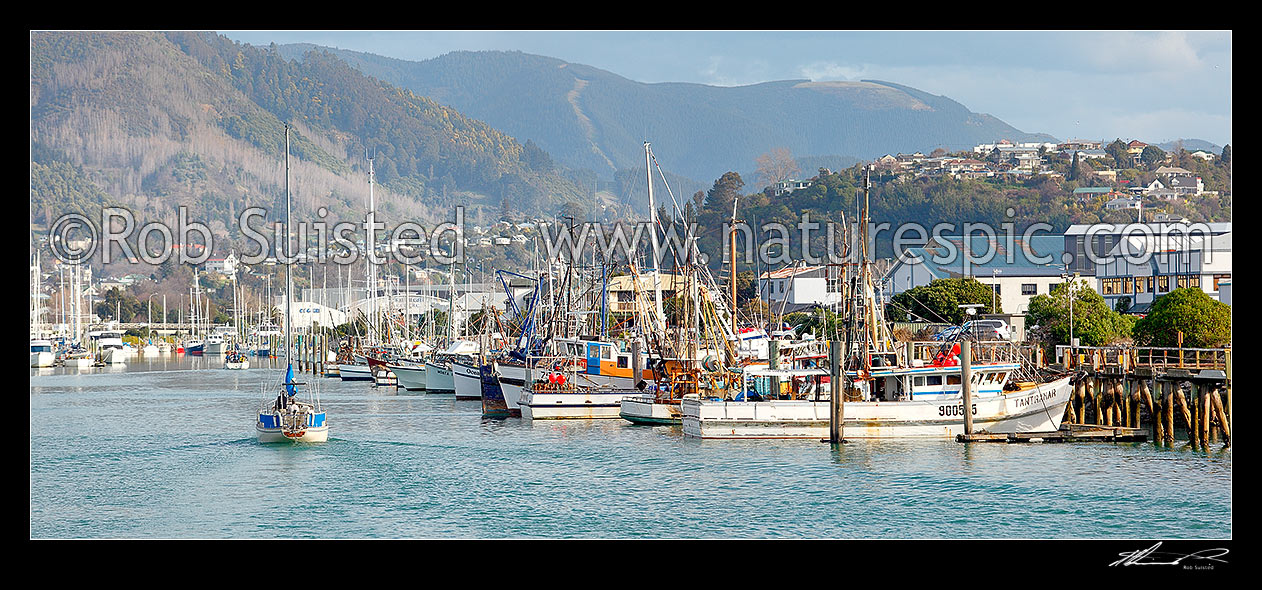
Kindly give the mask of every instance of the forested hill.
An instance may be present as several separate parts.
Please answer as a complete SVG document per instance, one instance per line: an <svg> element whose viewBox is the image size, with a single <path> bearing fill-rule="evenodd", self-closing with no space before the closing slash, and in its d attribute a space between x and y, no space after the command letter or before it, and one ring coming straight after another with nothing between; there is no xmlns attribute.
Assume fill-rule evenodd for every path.
<svg viewBox="0 0 1262 590"><path fill-rule="evenodd" d="M606 177L615 170L643 166L642 142L648 139L673 172L704 181L730 170L752 170L754 159L776 147L788 148L795 156L831 156L870 160L886 153L922 151L942 147L953 151L1004 138L1014 141L1053 140L1050 136L1022 132L989 115L974 113L953 100L889 82L818 82L791 80L736 87L719 87L687 83L639 83L597 68L519 52L490 51L449 53L427 61L413 62L346 50L327 49L366 73L483 120L523 141L530 139L567 166L590 169ZM281 46L282 54L297 58L315 46L301 44Z"/></svg>
<svg viewBox="0 0 1262 590"><path fill-rule="evenodd" d="M455 203L478 205L497 215L508 201L518 213L553 212L565 201L587 194L559 176L547 153L430 99L369 77L330 54L313 51L300 62L285 59L277 49L246 46L211 33L89 32L36 32L31 35L32 222L43 225L51 215L110 202L127 206L149 218L168 219L180 204L192 205L218 229L248 205L274 206L284 196L283 121L292 122L294 204L302 211L324 206L343 219L362 216L367 203L367 153L375 154L379 208L385 213L420 220L446 219Z"/></svg>

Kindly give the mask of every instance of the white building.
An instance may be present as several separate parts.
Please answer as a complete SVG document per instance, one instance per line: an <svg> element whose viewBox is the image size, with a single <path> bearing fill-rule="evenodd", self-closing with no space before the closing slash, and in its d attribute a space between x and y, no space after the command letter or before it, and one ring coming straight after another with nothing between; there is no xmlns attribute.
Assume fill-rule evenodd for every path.
<svg viewBox="0 0 1262 590"><path fill-rule="evenodd" d="M221 258L209 258L205 263L205 270L208 272L216 272L227 276L231 276L235 275L238 264L238 260L233 253L229 253L227 257Z"/></svg>
<svg viewBox="0 0 1262 590"><path fill-rule="evenodd" d="M783 304L786 312L814 306L830 306L840 303L842 299L841 286L841 266L811 266L809 267L789 267L763 273L759 278L758 289L759 296L776 310Z"/></svg>

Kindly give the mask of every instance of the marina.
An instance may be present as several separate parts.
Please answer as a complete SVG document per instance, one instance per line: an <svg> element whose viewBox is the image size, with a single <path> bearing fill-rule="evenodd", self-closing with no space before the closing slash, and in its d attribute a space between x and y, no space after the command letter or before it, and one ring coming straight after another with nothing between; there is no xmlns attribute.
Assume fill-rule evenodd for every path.
<svg viewBox="0 0 1262 590"><path fill-rule="evenodd" d="M1094 569L1157 564L1187 571L1223 570L1234 533L1233 462L1234 404L1232 171L1229 31L792 31L30 31L29 387L31 540L658 540L949 541L958 554L913 546L837 543L847 573L900 574L913 559L929 575L1058 572L1096 580ZM1054 556L1008 542L1108 540L1100 555ZM759 565L794 565L830 549L814 543ZM303 561L298 553L263 550L263 571ZM1146 79L1187 80L1196 97L1154 90ZM530 47L564 48L591 63L523 52ZM1105 76L1133 93L1085 92ZM508 551L512 572L544 554ZM708 569L725 569L734 550L705 556ZM572 565L609 566L583 555Z"/></svg>

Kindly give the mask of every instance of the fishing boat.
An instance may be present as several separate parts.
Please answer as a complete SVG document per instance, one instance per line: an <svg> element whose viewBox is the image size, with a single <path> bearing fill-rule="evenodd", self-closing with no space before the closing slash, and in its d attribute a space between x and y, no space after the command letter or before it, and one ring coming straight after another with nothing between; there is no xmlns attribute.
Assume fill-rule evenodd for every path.
<svg viewBox="0 0 1262 590"><path fill-rule="evenodd" d="M338 375L342 381L373 381L373 375L371 369L367 363L338 364Z"/></svg>
<svg viewBox="0 0 1262 590"><path fill-rule="evenodd" d="M257 411L256 429L259 441L263 443L284 442L324 442L328 440L329 426L326 414L314 389L310 389L307 400L300 400L297 387L306 384L295 382L291 355L293 354L291 301L293 292L291 271L292 261L287 259L286 263L285 340L285 356L287 367L280 394L266 403ZM286 224L285 248L289 247L291 220L289 185L289 127L287 123L285 129L286 167Z"/></svg>
<svg viewBox="0 0 1262 590"><path fill-rule="evenodd" d="M189 355L203 355L205 350L205 341L198 339L189 339L182 344L183 352Z"/></svg>
<svg viewBox="0 0 1262 590"><path fill-rule="evenodd" d="M455 386L453 372L451 364L447 361L436 358L425 361L426 383L426 389L427 393L437 393L441 394L450 393L455 393Z"/></svg>
<svg viewBox="0 0 1262 590"><path fill-rule="evenodd" d="M373 381L374 385L379 387L392 386L397 386L398 382L396 374L387 367L383 365L373 367Z"/></svg>
<svg viewBox="0 0 1262 590"><path fill-rule="evenodd" d="M426 390L426 369L423 362L414 364L392 363L386 366L395 374L397 380L398 386L411 391L415 391Z"/></svg>
<svg viewBox="0 0 1262 590"><path fill-rule="evenodd" d="M870 379L856 379L858 401L844 401L843 435L847 438L953 438L965 430L959 367L925 367L916 369L874 370ZM687 398L682 401L684 435L702 438L827 438L830 431L830 403L827 395L799 396L792 393L776 394L765 389L772 376L784 383L801 380L816 385L816 391L824 391L826 371L761 369L749 371L745 377L748 389L731 400ZM1069 376L1041 384L1034 381L1010 382L1009 378L1020 364L996 364L974 367L971 412L975 432L1008 433L1057 431L1072 390ZM872 387L885 393L867 390Z"/></svg>
<svg viewBox="0 0 1262 590"><path fill-rule="evenodd" d="M225 353L227 344L225 335L221 333L210 333L205 340L203 350L204 354L217 355L221 355Z"/></svg>
<svg viewBox="0 0 1262 590"><path fill-rule="evenodd" d="M458 357L451 362L451 367L455 399L460 400L475 400L481 398L481 369L476 357Z"/></svg>
<svg viewBox="0 0 1262 590"><path fill-rule="evenodd" d="M791 438L823 439L830 435L831 391L835 386L844 396L842 429L844 438L951 438L964 432L967 412L976 432L1011 433L1058 430L1072 391L1071 377L1056 375L1046 378L1026 365L1019 352L1008 343L995 344L989 360L969 364L970 375L966 376L960 358L961 341L944 341L927 362L895 346L876 296L870 263L866 253L870 180L865 175L860 232L850 251L863 254L854 274L846 269L840 285L846 295L842 316L847 324L840 367L784 367L774 351L766 368L750 368L742 372L740 389L720 395L702 392L686 395L681 403L683 434L704 439ZM972 404L964 408L963 390L967 379ZM836 374L844 383L830 382ZM955 338L969 337L965 332Z"/></svg>
<svg viewBox="0 0 1262 590"><path fill-rule="evenodd" d="M560 419L619 419L621 401L632 391L605 387L581 387L565 381L545 381L536 380L526 387L519 405L522 417L531 420Z"/></svg>

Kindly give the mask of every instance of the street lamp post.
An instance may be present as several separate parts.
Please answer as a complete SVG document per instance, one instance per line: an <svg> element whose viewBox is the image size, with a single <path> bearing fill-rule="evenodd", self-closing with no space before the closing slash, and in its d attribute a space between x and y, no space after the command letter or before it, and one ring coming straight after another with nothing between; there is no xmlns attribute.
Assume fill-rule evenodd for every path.
<svg viewBox="0 0 1262 590"><path fill-rule="evenodd" d="M998 310L996 306L997 294L998 290L997 275L1001 273L1001 269L992 269L992 313L998 313Z"/></svg>

